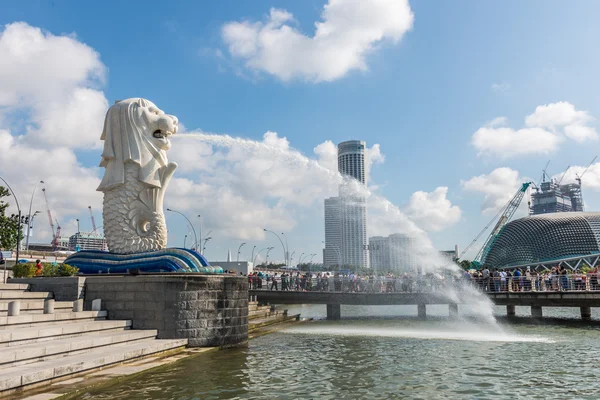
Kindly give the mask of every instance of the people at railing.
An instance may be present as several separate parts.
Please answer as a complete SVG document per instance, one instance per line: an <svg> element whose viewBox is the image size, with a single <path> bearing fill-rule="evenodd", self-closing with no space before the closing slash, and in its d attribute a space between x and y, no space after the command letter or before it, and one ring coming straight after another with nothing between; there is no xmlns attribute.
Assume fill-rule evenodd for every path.
<svg viewBox="0 0 600 400"><path fill-rule="evenodd" d="M311 291L325 292L329 291L340 292L370 293L419 292L435 292L447 287L460 288L465 284L485 292L578 291L600 291L599 268L573 270L560 266L540 271L523 269L504 269L490 268L486 267L479 271L465 271L461 272L447 271L443 273L431 272L422 274L409 272L378 274L373 273L367 274L332 272L285 271L281 272L265 271L256 271L248 275L249 287L255 290Z"/></svg>

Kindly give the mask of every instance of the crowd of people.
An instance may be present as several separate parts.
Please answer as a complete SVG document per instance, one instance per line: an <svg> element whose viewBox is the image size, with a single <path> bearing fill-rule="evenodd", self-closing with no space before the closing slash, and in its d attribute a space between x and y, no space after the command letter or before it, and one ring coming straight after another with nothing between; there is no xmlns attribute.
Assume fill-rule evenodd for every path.
<svg viewBox="0 0 600 400"><path fill-rule="evenodd" d="M388 273L384 275L370 274L363 274L332 272L271 271L270 271L255 271L248 275L249 283L252 289L295 291L325 291L348 292L369 292L373 293L392 292L413 292L431 290L448 283L458 281L459 277L448 276L444 277L438 274L411 274L407 272L398 274Z"/></svg>
<svg viewBox="0 0 600 400"><path fill-rule="evenodd" d="M263 270L255 271L248 275L249 284L252 289L292 291L322 291L379 293L390 292L428 292L451 286L456 288L467 283L484 292L504 292L535 291L600 290L599 267L588 271L572 270L558 266L541 272L519 269L509 270L487 269L465 271L461 274L454 271L445 271L441 273L412 273L362 274L334 272L309 272L282 270Z"/></svg>
<svg viewBox="0 0 600 400"><path fill-rule="evenodd" d="M600 290L600 284L598 276L599 272L599 267L586 271L579 269L572 270L560 266L556 266L549 269L538 272L534 270L524 270L519 268L512 270L503 270L483 268L481 271L465 272L465 278L469 280L477 287L486 292L527 291L567 291Z"/></svg>

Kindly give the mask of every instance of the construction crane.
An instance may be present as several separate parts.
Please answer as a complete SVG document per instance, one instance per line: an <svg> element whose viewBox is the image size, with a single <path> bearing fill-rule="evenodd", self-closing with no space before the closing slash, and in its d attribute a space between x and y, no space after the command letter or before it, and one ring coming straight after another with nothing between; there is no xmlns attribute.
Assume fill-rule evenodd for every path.
<svg viewBox="0 0 600 400"><path fill-rule="evenodd" d="M503 228L511 219L518 208L527 190L532 183L533 182L525 182L510 200L500 210L469 245L465 249L462 254L465 254L475 243L492 224L498 218L497 222L484 243L473 260L471 266L476 269L480 267L485 260L496 238Z"/></svg>
<svg viewBox="0 0 600 400"><path fill-rule="evenodd" d="M579 192L582 199L581 191L582 193L582 179L581 179L583 176L594 162L597 158L597 156L595 156L592 160L587 166L581 174L576 174L576 178L575 178L579 186ZM581 202L581 209L583 212L583 199Z"/></svg>
<svg viewBox="0 0 600 400"><path fill-rule="evenodd" d="M58 248L59 244L59 240L61 237L61 227L56 218L55 220L57 228L56 229L56 233L53 239L53 250L55 250Z"/></svg>
<svg viewBox="0 0 600 400"><path fill-rule="evenodd" d="M576 174L576 180L581 187L581 179L585 173L586 173L589 168L597 158L597 156L594 157L594 158L588 165L581 174L582 175Z"/></svg>
<svg viewBox="0 0 600 400"><path fill-rule="evenodd" d="M94 232L95 232L97 228L96 225L91 206L88 206L88 208L90 213L92 225L93 230L91 231Z"/></svg>
<svg viewBox="0 0 600 400"><path fill-rule="evenodd" d="M559 184L560 186L560 184L569 170L571 166L569 164L561 177L557 182L557 184Z"/></svg>
<svg viewBox="0 0 600 400"><path fill-rule="evenodd" d="M53 219L48 200L45 187L42 190L45 200L49 224L51 228L52 236L52 242L53 250L56 250L58 246L58 240L60 237L61 227L56 219L56 223L57 229L55 227Z"/></svg>

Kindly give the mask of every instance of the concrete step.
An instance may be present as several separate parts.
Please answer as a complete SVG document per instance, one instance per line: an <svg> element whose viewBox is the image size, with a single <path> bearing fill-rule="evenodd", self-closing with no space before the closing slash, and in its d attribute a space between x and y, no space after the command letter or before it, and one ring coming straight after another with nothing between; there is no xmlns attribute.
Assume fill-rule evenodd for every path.
<svg viewBox="0 0 600 400"><path fill-rule="evenodd" d="M27 284L8 283L4 284L4 283L0 283L0 291L6 290L10 290L25 291L29 290L29 285Z"/></svg>
<svg viewBox="0 0 600 400"><path fill-rule="evenodd" d="M65 323L57 325L42 325L30 327L14 327L10 329L0 330L0 347L7 347L36 342L56 339L60 338L78 336L92 332L108 330L124 330L130 328L132 324L131 320L102 320L98 321L89 321L73 323Z"/></svg>
<svg viewBox="0 0 600 400"><path fill-rule="evenodd" d="M88 351L93 348L101 347L105 348L125 343L134 343L141 340L152 339L156 338L157 334L157 330L123 330L125 331L102 333L95 335L86 335L55 340L7 347L0 351L0 376L2 373L2 368L6 368L75 354L80 354Z"/></svg>
<svg viewBox="0 0 600 400"><path fill-rule="evenodd" d="M21 300L42 299L48 299L53 298L53 294L50 292L29 292L13 290L5 290L0 292L0 300L5 301Z"/></svg>
<svg viewBox="0 0 600 400"><path fill-rule="evenodd" d="M20 300L20 310L21 314L43 314L44 306L44 301L36 300ZM54 308L56 313L67 312L71 312L73 308L73 302L63 301L55 301ZM7 316L8 311L8 307L9 301L0 301L0 317Z"/></svg>
<svg viewBox="0 0 600 400"><path fill-rule="evenodd" d="M261 310L257 311L249 312L248 317L249 321L252 320L264 318L273 317L280 315L283 315L288 310L281 311L277 310L272 312L269 308L268 310Z"/></svg>
<svg viewBox="0 0 600 400"><path fill-rule="evenodd" d="M286 315L278 316L273 318L269 317L269 318L258 319L251 322L249 320L248 331L249 334L258 329L269 325L276 324L293 320L296 320L300 318L300 314L293 315Z"/></svg>
<svg viewBox="0 0 600 400"><path fill-rule="evenodd" d="M68 312L49 314L30 314L14 316L4 316L0 317L0 333L3 330L19 327L27 327L41 325L46 325L69 324L73 322L90 321L105 319L107 315L107 311L82 311L80 312Z"/></svg>
<svg viewBox="0 0 600 400"><path fill-rule="evenodd" d="M112 348L102 348L93 349L84 354L72 355L60 358L4 369L0 375L0 396L5 391L82 372L100 368L110 365L143 357L152 354L185 347L188 339L155 339L140 342L129 345L124 345Z"/></svg>
<svg viewBox="0 0 600 400"><path fill-rule="evenodd" d="M259 306L255 305L252 307L249 306L248 311L250 312L259 311L270 310L271 308L271 306L269 305L265 305Z"/></svg>

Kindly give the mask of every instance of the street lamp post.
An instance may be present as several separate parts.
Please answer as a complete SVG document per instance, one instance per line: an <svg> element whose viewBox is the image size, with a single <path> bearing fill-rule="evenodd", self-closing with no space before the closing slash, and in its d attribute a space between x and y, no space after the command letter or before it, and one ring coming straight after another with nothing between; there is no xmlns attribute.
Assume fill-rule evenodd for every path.
<svg viewBox="0 0 600 400"><path fill-rule="evenodd" d="M237 255L236 262L239 262L239 257L241 250L241 249L246 243L245 242L241 243L241 244L238 249Z"/></svg>
<svg viewBox="0 0 600 400"><path fill-rule="evenodd" d="M13 190L8 183L4 179L0 177L0 179L4 182L14 198L18 212L17 229L17 240L16 253L15 266L18 262L19 258L19 253L21 230L21 211L18 199ZM8 262L6 261L4 264L4 284L7 280L7 266Z"/></svg>
<svg viewBox="0 0 600 400"><path fill-rule="evenodd" d="M261 252L265 250L267 250L270 248L268 247L266 248L260 249L253 258L253 265L255 264L256 260Z"/></svg>
<svg viewBox="0 0 600 400"><path fill-rule="evenodd" d="M277 237L281 244L284 252L284 258L286 261L287 263L287 253L286 248L283 242L278 234L273 231L269 230L268 230L265 228L262 229L266 232L267 232L271 233Z"/></svg>
<svg viewBox="0 0 600 400"><path fill-rule="evenodd" d="M254 260L254 252L257 246L255 245L254 244L252 251L250 260L253 260ZM252 261L252 262L254 266L254 262Z"/></svg>
<svg viewBox="0 0 600 400"><path fill-rule="evenodd" d="M268 265L268 259L270 251L275 247L270 247L267 249L266 258L265 264Z"/></svg>
<svg viewBox="0 0 600 400"><path fill-rule="evenodd" d="M303 251L299 257L298 261L298 265L300 265L302 261L303 255L305 254Z"/></svg>
<svg viewBox="0 0 600 400"><path fill-rule="evenodd" d="M287 239L287 237L282 231L281 235L285 238L286 248L286 266L290 265L291 263L289 251L289 247Z"/></svg>
<svg viewBox="0 0 600 400"><path fill-rule="evenodd" d="M199 244L202 244L202 238L203 224L202 217L199 213L197 216L200 220L200 231ZM200 254L202 254L202 249L200 249Z"/></svg>
<svg viewBox="0 0 600 400"><path fill-rule="evenodd" d="M185 218L188 222L192 229L194 236L195 243L194 246L194 250L197 250L198 244L198 240L195 229L189 218L182 213L178 211L168 208L167 207L167 211L173 212L179 214Z"/></svg>
<svg viewBox="0 0 600 400"><path fill-rule="evenodd" d="M27 225L27 236L28 234L26 241L26 250L28 250L29 244L29 240L30 230L33 229L34 218L40 213L39 211L35 211L31 216L31 218L28 217L29 221Z"/></svg>
<svg viewBox="0 0 600 400"><path fill-rule="evenodd" d="M295 255L295 251L293 251L290 257L290 267L293 263L293 256Z"/></svg>
<svg viewBox="0 0 600 400"><path fill-rule="evenodd" d="M30 200L28 215L28 219L30 220L30 223L28 223L27 231L26 244L26 250L29 250L29 241L31 225L33 222L33 218L31 214L32 210L32 203L37 187L40 183L44 184L44 181L39 181L34 187Z"/></svg>
<svg viewBox="0 0 600 400"><path fill-rule="evenodd" d="M200 255L204 255L204 254L206 247L207 242L211 240L213 238L209 236L204 239L204 243L202 249L202 254Z"/></svg>
<svg viewBox="0 0 600 400"><path fill-rule="evenodd" d="M315 254L311 254L311 258L309 262L311 265L312 263L313 257L316 256L316 252Z"/></svg>

